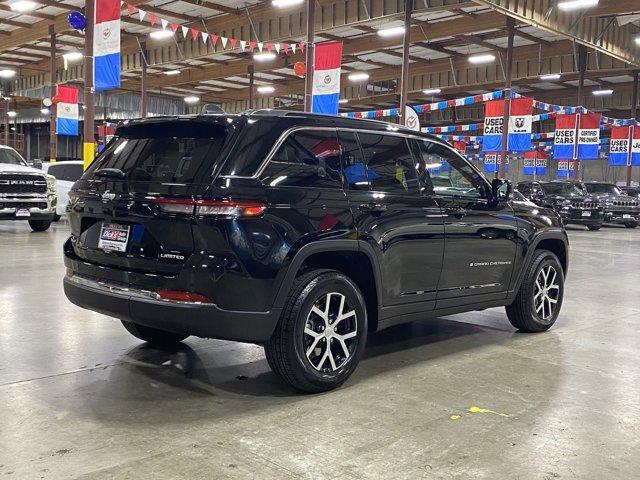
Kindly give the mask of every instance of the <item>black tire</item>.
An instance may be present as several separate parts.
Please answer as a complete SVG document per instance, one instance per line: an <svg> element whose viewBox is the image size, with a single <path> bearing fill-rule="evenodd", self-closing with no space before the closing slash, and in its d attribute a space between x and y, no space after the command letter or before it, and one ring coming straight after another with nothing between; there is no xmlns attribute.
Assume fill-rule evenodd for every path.
<svg viewBox="0 0 640 480"><path fill-rule="evenodd" d="M121 320L122 324L128 332L137 338L147 342L154 347L163 348L173 347L188 337L189 335L175 333L137 324L127 321Z"/></svg>
<svg viewBox="0 0 640 480"><path fill-rule="evenodd" d="M639 225L636 223L625 223L625 227L631 229L633 229L637 227Z"/></svg>
<svg viewBox="0 0 640 480"><path fill-rule="evenodd" d="M536 250L526 271L519 291L514 302L505 308L509 320L513 326L521 331L530 333L546 331L555 323L562 306L564 290L564 272L556 255L546 250ZM548 269L550 266L557 276L553 279L559 288L549 289L549 300L546 304L543 296L542 301L545 305L540 312L536 309L540 307L536 303L536 283L543 269ZM553 299L557 302L552 307ZM551 279L550 270L546 270L549 274ZM545 316L545 312L551 314Z"/></svg>
<svg viewBox="0 0 640 480"><path fill-rule="evenodd" d="M277 326L272 336L265 345L265 352L268 363L277 376L296 389L304 392L315 393L335 389L345 382L355 369L362 355L366 343L367 329L366 305L363 297L355 283L341 272L323 269L317 269L304 274L296 279L290 291ZM336 322L333 311L336 307L339 312L350 314L352 310L355 314ZM323 317L311 311L314 306L323 314L330 313L326 322ZM354 332L353 336L347 340L341 337ZM314 336L309 335L308 331L312 331ZM325 309L328 301L330 307Z"/></svg>
<svg viewBox="0 0 640 480"><path fill-rule="evenodd" d="M587 228L591 231L597 231L601 229L602 227L602 225L588 225Z"/></svg>
<svg viewBox="0 0 640 480"><path fill-rule="evenodd" d="M54 222L59 222L61 218L61 215L55 214L52 220Z"/></svg>
<svg viewBox="0 0 640 480"><path fill-rule="evenodd" d="M28 222L32 230L36 232L46 231L50 226L52 222L51 220L29 220Z"/></svg>

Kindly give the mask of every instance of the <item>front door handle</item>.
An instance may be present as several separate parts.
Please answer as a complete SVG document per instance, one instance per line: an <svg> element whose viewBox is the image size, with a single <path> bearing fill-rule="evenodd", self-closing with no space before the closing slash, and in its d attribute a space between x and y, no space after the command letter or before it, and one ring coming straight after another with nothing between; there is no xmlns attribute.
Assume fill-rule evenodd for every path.
<svg viewBox="0 0 640 480"><path fill-rule="evenodd" d="M387 209L387 205L380 203L365 203L367 204L362 204L358 207L362 212L369 213L381 213L386 211Z"/></svg>
<svg viewBox="0 0 640 480"><path fill-rule="evenodd" d="M445 214L453 216L459 219L462 218L467 215L468 211L465 209L461 207L450 207L445 209Z"/></svg>

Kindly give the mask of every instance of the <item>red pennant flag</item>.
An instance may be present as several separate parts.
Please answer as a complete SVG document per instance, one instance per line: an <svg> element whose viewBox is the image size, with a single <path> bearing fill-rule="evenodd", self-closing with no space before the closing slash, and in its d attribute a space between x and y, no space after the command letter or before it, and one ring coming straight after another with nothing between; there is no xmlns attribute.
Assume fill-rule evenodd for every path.
<svg viewBox="0 0 640 480"><path fill-rule="evenodd" d="M288 43L284 43L283 45L283 49L285 53L285 54L289 54L288 53L290 47Z"/></svg>
<svg viewBox="0 0 640 480"><path fill-rule="evenodd" d="M219 36L215 34L210 34L210 38L213 45L214 46L215 46L218 40Z"/></svg>
<svg viewBox="0 0 640 480"><path fill-rule="evenodd" d="M254 52L253 51L256 46L256 42L254 41L249 41L248 44L248 48L250 52Z"/></svg>
<svg viewBox="0 0 640 480"><path fill-rule="evenodd" d="M193 41L194 40L196 40L198 36L199 34L200 36L200 31L192 28L191 31Z"/></svg>
<svg viewBox="0 0 640 480"><path fill-rule="evenodd" d="M266 50L270 53L271 53L273 48L273 44L271 43L267 43L265 44Z"/></svg>
<svg viewBox="0 0 640 480"><path fill-rule="evenodd" d="M173 22L169 25L171 26L171 30L175 33L179 27L181 25L177 24L179 23Z"/></svg>
<svg viewBox="0 0 640 480"><path fill-rule="evenodd" d="M126 5L127 11L129 15L133 15L134 12L136 7L135 7L132 5L127 3Z"/></svg>
<svg viewBox="0 0 640 480"><path fill-rule="evenodd" d="M234 38L230 38L229 40L231 45L231 48L234 49L236 48L238 40Z"/></svg>
<svg viewBox="0 0 640 480"><path fill-rule="evenodd" d="M148 17L149 21L153 27L156 23L158 19L158 18L155 14L151 13L148 13Z"/></svg>
<svg viewBox="0 0 640 480"><path fill-rule="evenodd" d="M305 46L304 42L300 42L299 41L298 46L301 52L304 52L304 48Z"/></svg>

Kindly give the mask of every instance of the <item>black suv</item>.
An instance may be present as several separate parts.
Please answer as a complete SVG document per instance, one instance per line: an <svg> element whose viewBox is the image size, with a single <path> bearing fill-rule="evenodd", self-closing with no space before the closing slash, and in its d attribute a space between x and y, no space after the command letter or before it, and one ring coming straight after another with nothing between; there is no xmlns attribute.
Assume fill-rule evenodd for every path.
<svg viewBox="0 0 640 480"><path fill-rule="evenodd" d="M635 198L640 199L640 187L636 186L637 187L631 186L623 186L619 188L625 196L626 195Z"/></svg>
<svg viewBox="0 0 640 480"><path fill-rule="evenodd" d="M602 227L604 220L604 210L597 198L586 194L580 184L572 181L554 181L548 182L527 181L518 183L516 189L528 199L541 207L552 208L560 215L565 224L577 224L587 226L589 230L598 230Z"/></svg>
<svg viewBox="0 0 640 480"><path fill-rule="evenodd" d="M639 201L624 194L616 185L602 182L583 182L582 187L586 193L596 198L601 204L604 210L604 222L607 223L623 225L628 228L636 228L640 222L640 208Z"/></svg>
<svg viewBox="0 0 640 480"><path fill-rule="evenodd" d="M115 137L70 191L70 219L72 234L63 247L67 272L63 285L68 298L77 305L118 318L132 335L156 345L172 345L191 335L263 344L269 365L282 379L299 389L312 392L327 390L342 384L354 370L363 353L368 332L414 320L505 305L512 325L528 333L547 330L556 320L562 304L569 243L560 219L553 211L523 202L510 202L510 183L496 179L491 183L451 147L436 138L387 123L281 111L256 111L237 115L206 115L135 120L118 127Z"/></svg>

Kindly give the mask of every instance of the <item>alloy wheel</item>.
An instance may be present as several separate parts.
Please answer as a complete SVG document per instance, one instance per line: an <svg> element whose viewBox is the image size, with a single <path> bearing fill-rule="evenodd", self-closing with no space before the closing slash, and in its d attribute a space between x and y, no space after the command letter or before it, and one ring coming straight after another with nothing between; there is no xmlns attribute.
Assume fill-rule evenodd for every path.
<svg viewBox="0 0 640 480"><path fill-rule="evenodd" d="M544 321L550 321L555 311L559 299L560 291L560 286L556 281L558 274L557 270L551 265L547 265L541 269L536 279L534 291L534 305L536 314Z"/></svg>
<svg viewBox="0 0 640 480"><path fill-rule="evenodd" d="M307 317L304 330L304 347L307 359L315 370L325 373L332 373L344 366L355 352L358 340L357 321L356 311L350 306L345 295L337 292L330 292L316 300Z"/></svg>

